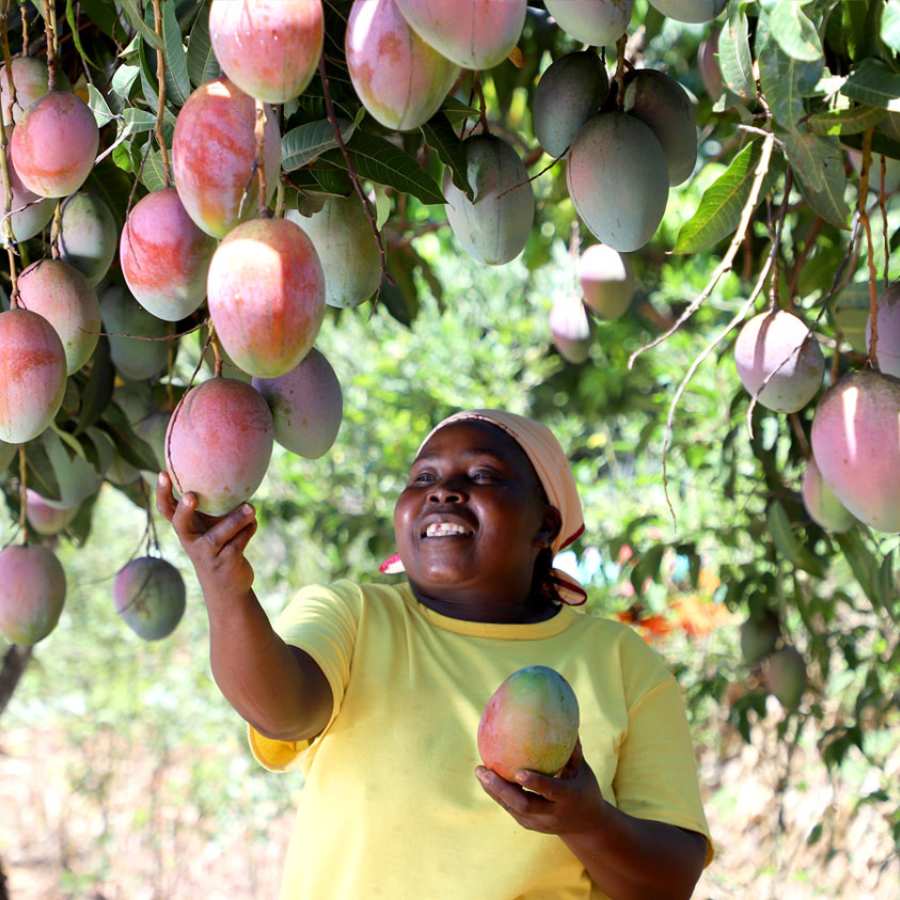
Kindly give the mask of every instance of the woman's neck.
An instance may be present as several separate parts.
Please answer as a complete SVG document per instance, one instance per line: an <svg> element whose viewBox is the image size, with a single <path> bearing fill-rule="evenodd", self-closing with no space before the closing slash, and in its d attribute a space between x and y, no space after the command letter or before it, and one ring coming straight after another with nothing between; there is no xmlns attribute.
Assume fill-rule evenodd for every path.
<svg viewBox="0 0 900 900"><path fill-rule="evenodd" d="M546 596L543 592L533 591L518 602L497 602L497 598L484 595L452 594L441 596L435 596L419 589L414 583L409 582L413 594L421 604L444 616L461 620L500 624L530 624L547 620L557 614L560 607Z"/></svg>

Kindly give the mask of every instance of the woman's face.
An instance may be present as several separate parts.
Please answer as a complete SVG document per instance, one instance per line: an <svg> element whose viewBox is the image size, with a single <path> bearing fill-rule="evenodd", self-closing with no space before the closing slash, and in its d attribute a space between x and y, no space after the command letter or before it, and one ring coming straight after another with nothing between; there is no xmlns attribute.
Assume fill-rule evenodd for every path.
<svg viewBox="0 0 900 900"><path fill-rule="evenodd" d="M559 527L559 513L545 502L539 481L524 451L508 434L492 424L472 419L445 426L431 437L410 469L408 483L395 504L394 522L397 547L409 580L419 591L443 601L481 597L508 605L523 602L529 595L535 559L542 548L550 545Z"/></svg>

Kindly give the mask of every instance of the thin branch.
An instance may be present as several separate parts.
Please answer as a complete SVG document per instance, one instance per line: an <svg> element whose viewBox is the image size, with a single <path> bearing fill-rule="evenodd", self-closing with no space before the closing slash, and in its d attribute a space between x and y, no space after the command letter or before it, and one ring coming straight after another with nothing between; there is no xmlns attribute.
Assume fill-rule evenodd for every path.
<svg viewBox="0 0 900 900"><path fill-rule="evenodd" d="M886 203L887 190L886 192L886 158L884 154L880 154L880 179L878 200L882 218L884 251L884 262L883 279L886 286L889 280L890 243Z"/></svg>
<svg viewBox="0 0 900 900"><path fill-rule="evenodd" d="M707 284L698 296L682 313L668 330L632 353L629 357L627 367L630 371L640 355L664 342L682 326L700 307L710 295L723 275L731 269L736 255L743 241L758 200L764 179L767 173L775 139L773 133L768 133L762 147L761 155L755 171L750 193L742 211L738 226L725 255L712 274Z"/></svg>
<svg viewBox="0 0 900 900"><path fill-rule="evenodd" d="M877 370L878 314L878 282L871 228L866 203L869 185L869 175L871 164L871 146L874 129L869 127L864 134L862 151L863 155L859 191L859 216L865 231L867 246L867 264L869 276L868 282L870 305L869 321L870 325L870 336L867 361L869 366Z"/></svg>
<svg viewBox="0 0 900 900"><path fill-rule="evenodd" d="M59 245L61 232L62 216L62 201L57 199L51 224L50 243L51 255L53 259L58 259L60 255Z"/></svg>
<svg viewBox="0 0 900 900"><path fill-rule="evenodd" d="M617 57L616 71L613 79L617 86L616 99L616 105L619 110L624 109L624 81L626 54L627 34L623 34L616 43Z"/></svg>
<svg viewBox="0 0 900 900"><path fill-rule="evenodd" d="M57 45L56 22L55 4L54 0L44 0L44 11L45 31L47 46L46 50L48 70L48 93L54 91L56 87Z"/></svg>
<svg viewBox="0 0 900 900"><path fill-rule="evenodd" d="M330 93L328 77L326 72L324 60L320 58L318 68L324 96L327 117L332 126L338 146L343 157L356 193L363 207L367 220L374 235L378 246L381 270L381 280L383 280L387 270L385 249L381 234L377 227L368 198L364 192L351 157L349 153L336 117ZM378 292L372 305L377 306Z"/></svg>
<svg viewBox="0 0 900 900"><path fill-rule="evenodd" d="M20 500L19 523L19 527L22 533L24 546L28 544L29 538L27 519L27 470L26 447L23 443L19 448L18 454L19 458L19 494Z"/></svg>
<svg viewBox="0 0 900 900"><path fill-rule="evenodd" d="M673 519L673 524L677 521L668 491L667 459L672 437L674 417L677 406L688 384L701 364L735 326L741 322L752 307L761 292L774 260L777 245L773 242L770 252L756 283L747 300L719 334L704 349L693 362L676 390L670 405L665 430L662 458L663 483L666 501Z"/></svg>
<svg viewBox="0 0 900 900"><path fill-rule="evenodd" d="M12 309L18 305L17 272L14 246L16 242L11 219L13 199L11 175L11 166L8 156L8 137L6 128L0 124L0 167L4 188L4 212L2 226L8 257L11 286L10 295ZM9 97L8 120L12 123L12 111L15 98L15 88L9 49L8 32L8 6L5 1L0 9L0 38L2 44Z"/></svg>
<svg viewBox="0 0 900 900"><path fill-rule="evenodd" d="M798 414L795 412L789 414L788 418L792 429L793 430L805 458L808 459L812 456L810 445L804 430Z"/></svg>
<svg viewBox="0 0 900 900"><path fill-rule="evenodd" d="M165 81L166 65L163 47L162 15L160 5L160 0L152 0L154 19L154 30L160 41L156 51L158 91L158 99L155 130L155 137L160 150L165 186L170 188L172 183L169 158L163 130L164 123L166 96L166 85Z"/></svg>
<svg viewBox="0 0 900 900"><path fill-rule="evenodd" d="M222 377L223 359L219 340L215 332L214 325L211 318L208 321L209 332L208 335L208 341L212 351L214 360L213 373L216 378Z"/></svg>
<svg viewBox="0 0 900 900"><path fill-rule="evenodd" d="M497 199L502 198L512 191L529 184L556 166L565 155L568 149L560 156L555 158L546 166L538 172L525 180L514 185L497 195Z"/></svg>
<svg viewBox="0 0 900 900"><path fill-rule="evenodd" d="M267 197L268 189L265 168L265 132L266 116L265 105L262 100L255 99L255 124L256 156L255 165L258 184L258 193L257 202L258 214L260 218L268 217L269 213L267 206Z"/></svg>

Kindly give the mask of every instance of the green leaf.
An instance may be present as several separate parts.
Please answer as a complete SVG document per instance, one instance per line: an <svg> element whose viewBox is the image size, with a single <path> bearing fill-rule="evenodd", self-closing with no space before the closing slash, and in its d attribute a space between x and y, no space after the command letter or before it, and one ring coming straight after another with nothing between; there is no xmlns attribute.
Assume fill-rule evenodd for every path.
<svg viewBox="0 0 900 900"><path fill-rule="evenodd" d="M209 32L209 9L205 5L200 11L190 32L187 55L187 61L188 71L192 84L196 87L216 78L222 73L212 48Z"/></svg>
<svg viewBox="0 0 900 900"><path fill-rule="evenodd" d="M821 168L821 160L834 149L839 153L836 139L829 140L804 131L789 131L778 134L784 146L787 159L800 179L814 191L820 191L824 186L824 175Z"/></svg>
<svg viewBox="0 0 900 900"><path fill-rule="evenodd" d="M458 125L468 118L476 118L480 116L480 111L464 103L451 95L446 98L441 108L441 110L452 125Z"/></svg>
<svg viewBox="0 0 900 900"><path fill-rule="evenodd" d="M158 471L159 464L151 447L134 432L125 414L117 403L111 402L103 413L101 424L112 439L120 455L130 464L139 469L149 471Z"/></svg>
<svg viewBox="0 0 900 900"><path fill-rule="evenodd" d="M897 572L894 566L893 551L889 551L885 557L879 569L876 586L882 606L896 619L895 607L898 601Z"/></svg>
<svg viewBox="0 0 900 900"><path fill-rule="evenodd" d="M27 471L26 478L28 485L48 500L61 501L61 491L56 476L40 437L26 445L26 461Z"/></svg>
<svg viewBox="0 0 900 900"><path fill-rule="evenodd" d="M834 535L858 583L873 605L878 606L880 599L878 588L878 576L879 566L878 561L865 545L858 528L854 528L846 532Z"/></svg>
<svg viewBox="0 0 900 900"><path fill-rule="evenodd" d="M841 93L852 99L870 106L879 107L894 112L900 112L900 74L889 69L886 64L878 60L870 58L865 60L850 75L844 83Z"/></svg>
<svg viewBox="0 0 900 900"><path fill-rule="evenodd" d="M124 125L130 132L135 134L154 129L156 125L156 116L148 111L133 107L129 107L123 111L123 121Z"/></svg>
<svg viewBox="0 0 900 900"><path fill-rule="evenodd" d="M839 228L847 228L850 211L845 199L847 180L844 165L844 156L837 138L827 138L804 132L790 132L781 135L788 159L797 175L801 192L810 205L823 219Z"/></svg>
<svg viewBox="0 0 900 900"><path fill-rule="evenodd" d="M384 186L380 185L376 185L374 190L376 201L375 200L376 214L376 229L380 231L383 227L389 218L392 206L391 198Z"/></svg>
<svg viewBox="0 0 900 900"><path fill-rule="evenodd" d="M159 149L154 149L149 152L142 168L140 179L142 184L151 192L162 190L167 186L162 161L162 155Z"/></svg>
<svg viewBox="0 0 900 900"><path fill-rule="evenodd" d="M90 375L82 392L82 402L76 432L78 434L93 426L98 420L111 399L114 383L115 371L111 361L108 339L101 335L92 358Z"/></svg>
<svg viewBox="0 0 900 900"><path fill-rule="evenodd" d="M81 12L85 15L104 33L120 44L126 43L128 37L119 20L118 12L114 3L110 3L109 0L79 0Z"/></svg>
<svg viewBox="0 0 900 900"><path fill-rule="evenodd" d="M720 33L718 43L718 55L719 65L724 82L734 94L746 100L756 97L756 87L752 69L752 60L749 42L748 19L742 7L737 6L730 13Z"/></svg>
<svg viewBox="0 0 900 900"><path fill-rule="evenodd" d="M896 53L900 54L900 0L889 0L889 1L883 12L880 33L882 41Z"/></svg>
<svg viewBox="0 0 900 900"><path fill-rule="evenodd" d="M793 533L788 515L779 501L775 501L770 505L767 515L768 529L780 554L798 568L802 569L819 578L824 577L825 571L821 561L799 542Z"/></svg>
<svg viewBox="0 0 900 900"><path fill-rule="evenodd" d="M155 54L153 64L150 60L150 52L145 42L139 38L137 42L139 67L143 94L146 102L151 109L156 110L158 104L157 81L155 69Z"/></svg>
<svg viewBox="0 0 900 900"><path fill-rule="evenodd" d="M115 118L104 97L93 84L87 84L89 102L88 104L95 118L98 128L102 127Z"/></svg>
<svg viewBox="0 0 900 900"><path fill-rule="evenodd" d="M111 91L119 98L123 104L127 103L130 93L135 81L140 74L140 67L122 63L117 69L111 80L110 87Z"/></svg>
<svg viewBox="0 0 900 900"><path fill-rule="evenodd" d="M425 204L441 204L446 202L438 185L430 175L419 167L414 158L382 137L358 130L347 146L348 153L359 176L412 195ZM337 168L346 169L346 164L340 151L331 151L322 158Z"/></svg>
<svg viewBox="0 0 900 900"><path fill-rule="evenodd" d="M73 0L66 0L65 16L72 35L74 45L86 69L90 67L100 71L101 67L94 63L87 54L83 46L75 12L74 4Z"/></svg>
<svg viewBox="0 0 900 900"><path fill-rule="evenodd" d="M464 142L460 140L444 112L439 112L422 126L423 135L427 144L437 152L441 160L450 171L453 182L460 190L464 191L469 200L473 200L473 193L467 177L467 168L466 153Z"/></svg>
<svg viewBox="0 0 900 900"><path fill-rule="evenodd" d="M745 146L734 158L726 171L704 193L697 211L680 229L673 252L677 254L694 253L709 249L734 230L739 223L742 210L749 197L756 168L762 155L760 142L753 141ZM766 190L761 190L759 200L764 196ZM770 166L770 177L774 173Z"/></svg>
<svg viewBox="0 0 900 900"><path fill-rule="evenodd" d="M304 124L290 130L282 139L282 168L284 172L292 172L314 161L325 152L337 148L338 144L333 126L326 118L317 121ZM351 139L357 124L338 117L338 122L345 145Z"/></svg>
<svg viewBox="0 0 900 900"><path fill-rule="evenodd" d="M354 193L353 185L345 169L337 168L320 160L315 163L291 173L288 180L291 186L300 191L336 196L347 197Z"/></svg>
<svg viewBox="0 0 900 900"><path fill-rule="evenodd" d="M137 0L118 0L127 18L132 26L142 37L149 44L156 49L162 49L163 45L153 29L148 26L141 14Z"/></svg>
<svg viewBox="0 0 900 900"><path fill-rule="evenodd" d="M814 94L824 69L823 59L812 62L799 61L786 54L775 40L771 38L767 19L763 16L759 19L755 45L759 68L761 88L766 97L775 118L783 127L791 129L796 127L805 113L803 98Z"/></svg>
<svg viewBox="0 0 900 900"><path fill-rule="evenodd" d="M181 31L177 18L174 2L164 2L162 6L162 26L165 49L166 72L165 77L167 97L175 106L182 107L191 94L191 85L188 73L187 57L183 44Z"/></svg>
<svg viewBox="0 0 900 900"><path fill-rule="evenodd" d="M807 125L814 133L824 136L835 136L860 133L877 124L886 116L885 110L862 105L858 105L850 108L830 110L811 115L807 120Z"/></svg>
<svg viewBox="0 0 900 900"><path fill-rule="evenodd" d="M797 0L779 0L770 12L769 25L772 35L786 54L793 59L805 62L814 62L823 57L824 53L821 41L814 25L803 11L801 2Z"/></svg>

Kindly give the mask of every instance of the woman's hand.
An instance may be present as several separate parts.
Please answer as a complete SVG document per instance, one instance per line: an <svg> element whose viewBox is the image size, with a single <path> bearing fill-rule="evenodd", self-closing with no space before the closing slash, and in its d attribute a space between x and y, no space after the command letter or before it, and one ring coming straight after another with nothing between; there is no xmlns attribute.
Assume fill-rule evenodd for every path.
<svg viewBox="0 0 900 900"><path fill-rule="evenodd" d="M173 526L181 544L194 566L207 603L211 597L246 595L251 589L254 578L253 569L243 554L246 547L258 527L253 508L245 503L224 517L212 517L196 510L196 495L188 492L176 503L172 491L172 484L167 472L159 475L156 497L158 510Z"/></svg>
<svg viewBox="0 0 900 900"><path fill-rule="evenodd" d="M595 775L584 758L579 738L570 759L557 777L547 776L528 770L519 770L516 782L510 782L483 766L476 767L475 773L485 791L521 825L527 829L549 834L571 834L595 830L602 821L605 805Z"/></svg>

